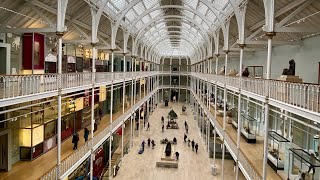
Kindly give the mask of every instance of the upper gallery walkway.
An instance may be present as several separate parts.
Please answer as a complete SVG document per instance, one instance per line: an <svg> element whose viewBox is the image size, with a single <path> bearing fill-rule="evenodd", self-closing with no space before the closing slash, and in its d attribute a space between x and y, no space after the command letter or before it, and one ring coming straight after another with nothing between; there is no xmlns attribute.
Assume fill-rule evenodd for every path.
<svg viewBox="0 0 320 180"><path fill-rule="evenodd" d="M73 92L92 88L94 77L94 86L96 87L118 83L135 79L147 77L152 77L158 73L154 71L141 71L137 72L118 72L110 73L112 72L82 73L76 73L52 74L30 75L0 75L0 107L6 106L29 101L34 100L56 96L58 93L59 88L61 88L62 94L65 94Z"/></svg>
<svg viewBox="0 0 320 180"><path fill-rule="evenodd" d="M312 119L317 119L320 115L320 85L316 84L302 83L294 83L275 80L271 80L250 78L241 78L241 84L240 82L240 77L190 72L168 71L141 71L137 72L119 72L111 73L109 72L95 73L95 87L129 80L158 75L190 75L212 83L216 83L220 86L224 87L224 83L228 89L237 92L241 89L243 94L254 98L263 102L266 100L265 94L269 90L269 104L276 106L283 106L289 110L297 109L301 111L301 115L310 117ZM14 104L53 96L57 95L59 87L58 80L60 76L57 74L45 74L41 75L0 75L0 107ZM61 74L61 88L63 94L90 88L92 87L92 83L93 73L69 73L65 74Z"/></svg>
<svg viewBox="0 0 320 180"><path fill-rule="evenodd" d="M93 150L97 149L101 144L109 138L111 131L112 133L115 131L122 125L123 120L128 119L135 110L137 109L153 95L157 92L158 89L154 89L154 90L144 96L144 93L141 93L141 97L137 93L135 100L136 104L129 106L125 107L124 114L122 108L121 108L116 112L113 113L112 120L112 126L110 119L110 114L106 114L101 120L98 129L94 132L94 136L93 140L88 140L85 144L83 137L83 129L79 133L80 140L78 146L78 150L73 150L72 137L69 138L62 142L61 151L61 160L62 158L60 173L67 176L69 173L90 156L91 141L93 141ZM12 170L8 172L0 172L0 179L8 180L15 179L38 179L42 178L51 180L56 179L57 150L57 146L48 152L36 159L32 161L20 161L13 165Z"/></svg>
<svg viewBox="0 0 320 180"><path fill-rule="evenodd" d="M163 108L160 106L157 107L149 118L150 127L150 131L143 130L140 135L141 136L134 139L134 145L128 154L124 156L121 166L114 180L134 179L145 180L160 180L165 179L172 180L176 179L193 180L201 179L202 180L210 180L214 179L219 180L223 178L220 172L217 176L213 176L210 172L212 158L209 158L203 138L200 137L200 132L196 120L194 120L190 106L183 103L169 103L169 107ZM165 147L165 144L160 144L160 140L167 138L171 141L175 136L177 139L177 145L172 145L174 149L174 154L177 150L180 154L178 164L178 168L171 168L156 167L156 162L160 161L162 155ZM161 126L162 128L161 117L165 117L172 108L178 115L177 121L180 129L166 129L162 133ZM184 124L185 120L188 123L189 131L187 135L191 142L193 140L199 144L199 149L197 154L184 142L183 138L185 131ZM233 170L233 160L225 160L224 165L225 170L224 179L235 179L235 174ZM145 151L141 155L137 153L141 147L141 143L144 139L147 143L148 138L155 140L156 145L154 149L145 145ZM216 165L221 173L221 160L216 159ZM182 105L186 105L186 114L180 115ZM239 179L243 180L245 177L241 174Z"/></svg>

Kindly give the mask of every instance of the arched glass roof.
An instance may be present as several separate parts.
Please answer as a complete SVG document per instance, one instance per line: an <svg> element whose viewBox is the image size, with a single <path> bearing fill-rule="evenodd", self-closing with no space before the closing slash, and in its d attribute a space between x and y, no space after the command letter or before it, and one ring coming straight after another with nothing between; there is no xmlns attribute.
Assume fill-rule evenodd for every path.
<svg viewBox="0 0 320 180"><path fill-rule="evenodd" d="M232 8L228 0L97 0L96 5L102 5L106 2L105 11L115 19L119 20L119 24L126 29L134 36L138 36L140 42L146 45L150 44L152 42L159 41L165 38L167 39L158 43L156 50L161 55L167 55L171 52L173 56L189 56L195 53L195 47L182 45L182 42L189 45L191 41L196 47L208 42L211 33L220 26L219 18L224 20L231 11L232 13ZM189 43L185 40L181 39L183 37L189 41ZM180 43L176 42L180 39Z"/></svg>

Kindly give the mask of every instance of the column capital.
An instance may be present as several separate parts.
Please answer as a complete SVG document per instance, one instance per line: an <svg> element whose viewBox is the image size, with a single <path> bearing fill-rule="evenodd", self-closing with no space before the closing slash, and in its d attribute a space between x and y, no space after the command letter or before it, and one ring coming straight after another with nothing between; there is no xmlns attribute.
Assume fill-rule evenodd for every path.
<svg viewBox="0 0 320 180"><path fill-rule="evenodd" d="M238 44L238 46L242 49L247 45L245 44Z"/></svg>
<svg viewBox="0 0 320 180"><path fill-rule="evenodd" d="M96 43L92 43L94 42L90 43L92 47L95 47L96 45Z"/></svg>
<svg viewBox="0 0 320 180"><path fill-rule="evenodd" d="M266 36L270 37L268 38L273 38L273 36L276 36L276 32L266 32Z"/></svg>
<svg viewBox="0 0 320 180"><path fill-rule="evenodd" d="M227 55L230 51L231 50L224 50L224 51Z"/></svg>
<svg viewBox="0 0 320 180"><path fill-rule="evenodd" d="M57 31L56 34L60 39L65 33L66 32L63 32Z"/></svg>
<svg viewBox="0 0 320 180"><path fill-rule="evenodd" d="M221 55L219 54L215 54L216 57L219 57Z"/></svg>

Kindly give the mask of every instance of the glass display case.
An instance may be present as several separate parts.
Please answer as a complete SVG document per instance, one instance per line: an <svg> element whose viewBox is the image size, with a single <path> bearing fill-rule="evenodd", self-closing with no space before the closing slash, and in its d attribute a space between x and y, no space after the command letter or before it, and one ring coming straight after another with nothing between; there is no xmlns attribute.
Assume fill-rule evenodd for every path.
<svg viewBox="0 0 320 180"><path fill-rule="evenodd" d="M241 133L242 135L248 143L256 143L256 139L257 125L258 124L257 120L252 117L251 116L246 114L243 114L241 115L242 121Z"/></svg>
<svg viewBox="0 0 320 180"><path fill-rule="evenodd" d="M238 127L238 113L237 109L238 109L236 106L234 109L233 107L234 115L235 116L233 116L231 124L234 129L237 129Z"/></svg>
<svg viewBox="0 0 320 180"><path fill-rule="evenodd" d="M289 179L296 179L301 178L302 180L304 175L305 179L316 180L320 180L320 172L319 174L320 168L320 161L316 158L314 154L310 154L306 151L302 149L296 149L293 148L289 149L289 157L288 170L287 175Z"/></svg>
<svg viewBox="0 0 320 180"><path fill-rule="evenodd" d="M285 155L285 149L286 143L290 142L285 138L276 132L274 131L269 131L268 136L268 163L275 171L280 170L284 170L284 166L285 162L284 163Z"/></svg>

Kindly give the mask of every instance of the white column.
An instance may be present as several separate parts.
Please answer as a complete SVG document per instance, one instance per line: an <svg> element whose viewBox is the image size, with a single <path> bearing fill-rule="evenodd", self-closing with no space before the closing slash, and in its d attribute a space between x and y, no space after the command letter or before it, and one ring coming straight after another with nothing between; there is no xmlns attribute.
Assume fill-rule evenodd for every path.
<svg viewBox="0 0 320 180"><path fill-rule="evenodd" d="M268 146L268 136L269 118L269 106L268 102L269 94L269 81L266 85L266 90L265 94L266 94L265 113L265 125L264 144L264 149L263 168L263 180L266 180L267 178L267 164ZM268 45L267 64L267 75L266 79L271 79L271 69L272 51L272 39L275 34L273 32L271 33L267 33L268 39Z"/></svg>
<svg viewBox="0 0 320 180"><path fill-rule="evenodd" d="M59 180L61 174L60 173L61 155L61 120L62 108L61 110L62 102L61 96L62 82L62 40L63 32L59 32L61 33L57 33L58 39L58 72L59 76L58 91L58 111L57 136L57 176Z"/></svg>
<svg viewBox="0 0 320 180"><path fill-rule="evenodd" d="M111 159L112 157L111 152L112 152L111 150L113 138L112 131L113 115L112 110L113 112L113 79L112 81L111 88L110 107L110 130L109 147L109 179L112 179L113 177L113 171L111 165ZM112 70L113 72L113 67ZM113 60L111 61L113 62ZM113 65L113 63L111 64Z"/></svg>
<svg viewBox="0 0 320 180"><path fill-rule="evenodd" d="M237 136L237 141L238 157L239 157L240 150L240 146L241 130L242 126L241 109L241 88L242 78L241 80L242 75L242 71L243 57L243 51L244 45L239 45L240 47L240 59L239 72L239 76L240 82L239 80L240 85L239 88L240 86L238 97L238 119ZM236 178L236 180L240 179L239 178L239 160L237 160Z"/></svg>
<svg viewBox="0 0 320 180"><path fill-rule="evenodd" d="M95 74L96 70L95 67L96 51L95 44L92 43L92 85L91 102L91 144L91 150L90 167L90 177L92 180L93 169L93 165L94 153L93 148L94 126L95 121L94 110L94 104L95 106L94 98L95 92L94 94L95 82Z"/></svg>

